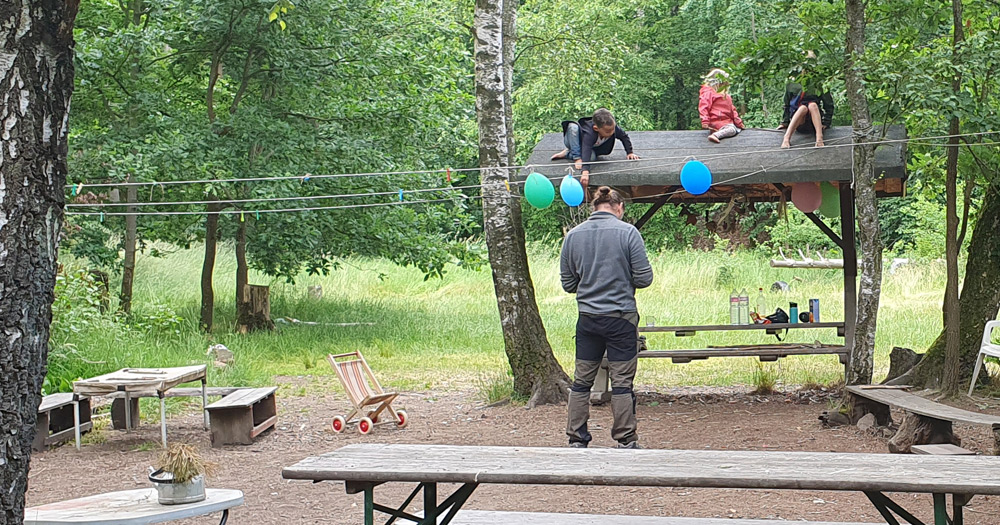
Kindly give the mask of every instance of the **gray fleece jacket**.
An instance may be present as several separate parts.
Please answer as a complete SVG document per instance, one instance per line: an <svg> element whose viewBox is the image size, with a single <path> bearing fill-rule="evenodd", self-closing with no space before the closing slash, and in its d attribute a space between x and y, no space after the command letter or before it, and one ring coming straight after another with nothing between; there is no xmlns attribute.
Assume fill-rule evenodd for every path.
<svg viewBox="0 0 1000 525"><path fill-rule="evenodd" d="M593 213L588 220L572 229L565 238L560 259L560 271L562 288L569 293L577 293L579 313L595 315L619 314L626 312L637 312L635 289L649 287L653 281L653 272L646 253L643 238L634 226L620 220L611 212L599 211Z"/></svg>

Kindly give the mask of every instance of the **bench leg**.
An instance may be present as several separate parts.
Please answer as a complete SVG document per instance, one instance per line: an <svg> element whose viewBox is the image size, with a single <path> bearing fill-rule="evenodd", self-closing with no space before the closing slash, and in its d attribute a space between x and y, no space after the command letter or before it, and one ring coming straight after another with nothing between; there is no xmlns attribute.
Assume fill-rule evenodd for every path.
<svg viewBox="0 0 1000 525"><path fill-rule="evenodd" d="M202 383L203 419L203 425L205 430L209 430L209 417L208 413L206 409L207 403L207 383L206 379L202 379Z"/></svg>
<svg viewBox="0 0 1000 525"><path fill-rule="evenodd" d="M160 405L160 420L162 443L164 448L167 448L166 418L165 407L165 400L164 396L162 392L158 392L158 394Z"/></svg>
<svg viewBox="0 0 1000 525"><path fill-rule="evenodd" d="M75 445L78 452L81 448L81 443L80 420L80 410L78 401L74 400L72 404L73 404L74 416L74 429Z"/></svg>
<svg viewBox="0 0 1000 525"><path fill-rule="evenodd" d="M124 395L125 395L125 409L126 433L130 433L132 426L131 415L131 399L127 390Z"/></svg>
<svg viewBox="0 0 1000 525"><path fill-rule="evenodd" d="M220 525L226 525L227 521L228 521L229 509L224 509L223 511L222 518L220 522Z"/></svg>

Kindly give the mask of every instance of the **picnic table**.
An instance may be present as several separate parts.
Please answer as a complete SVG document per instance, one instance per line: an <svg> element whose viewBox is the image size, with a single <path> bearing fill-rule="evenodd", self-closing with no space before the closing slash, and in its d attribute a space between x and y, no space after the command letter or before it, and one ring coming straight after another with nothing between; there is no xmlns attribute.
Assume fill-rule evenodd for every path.
<svg viewBox="0 0 1000 525"><path fill-rule="evenodd" d="M863 492L890 525L900 525L893 512L913 525L925 525L884 493L892 492L932 494L936 525L962 525L962 508L973 495L1000 495L1000 456L933 456L770 451L653 450L545 448L385 444L354 444L320 456L309 457L281 471L283 478L314 481L344 481L349 494L364 492L364 524L373 525L375 511L424 525L450 523L479 484L591 485L640 487L679 487L853 491ZM391 507L374 502L374 487L387 482L407 482L419 484L401 506ZM422 517L404 512L421 490L425 498ZM437 495L437 483L456 483L460 486L440 504ZM947 495L952 494L952 517L948 517ZM495 522L511 522L498 518Z"/></svg>
<svg viewBox="0 0 1000 525"><path fill-rule="evenodd" d="M24 525L57 525L78 524L101 525L141 525L158 523L222 512L221 525L225 525L228 519L229 509L243 504L243 494L240 490L224 489L206 489L206 499L200 502L178 505L162 505L158 503L156 488L148 488L100 494L77 499L52 503L26 509Z"/></svg>
<svg viewBox="0 0 1000 525"><path fill-rule="evenodd" d="M207 367L203 365L192 366L168 368L126 368L106 374L74 382L73 387L74 395L80 397L91 397L114 394L120 392L125 396L125 408L126 430L131 429L131 398L157 396L160 401L160 421L163 446L167 447L165 396L168 391L181 384L201 380L204 426L208 430L208 414L205 408L207 401ZM79 425L77 425L76 440L76 449L80 449ZM75 420L79 421L78 413Z"/></svg>

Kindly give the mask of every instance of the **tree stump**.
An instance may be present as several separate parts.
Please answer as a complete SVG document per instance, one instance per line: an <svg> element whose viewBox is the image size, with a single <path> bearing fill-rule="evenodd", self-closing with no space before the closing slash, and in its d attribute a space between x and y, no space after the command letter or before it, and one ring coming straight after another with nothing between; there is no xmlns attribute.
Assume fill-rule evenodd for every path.
<svg viewBox="0 0 1000 525"><path fill-rule="evenodd" d="M910 453L911 445L936 444L951 444L961 446L961 439L953 433L952 421L940 420L907 412L897 432L889 441L888 446L891 453Z"/></svg>
<svg viewBox="0 0 1000 525"><path fill-rule="evenodd" d="M856 424L861 418L870 413L875 416L877 426L890 427L893 423L889 406L858 396L852 394L848 394L847 399L849 404L850 424Z"/></svg>
<svg viewBox="0 0 1000 525"><path fill-rule="evenodd" d="M1000 424L993 424L992 428L994 436L994 449L993 454L999 456L1000 456Z"/></svg>
<svg viewBox="0 0 1000 525"><path fill-rule="evenodd" d="M915 352L913 350L901 347L893 347L890 354L890 367L887 375L885 379L882 383L884 384L903 375L909 371L922 359L923 355Z"/></svg>
<svg viewBox="0 0 1000 525"><path fill-rule="evenodd" d="M273 330L275 326L270 317L269 292L269 287L260 285L247 285L248 290L249 300L245 306L244 311L239 312L237 330L240 333L246 333L259 330Z"/></svg>

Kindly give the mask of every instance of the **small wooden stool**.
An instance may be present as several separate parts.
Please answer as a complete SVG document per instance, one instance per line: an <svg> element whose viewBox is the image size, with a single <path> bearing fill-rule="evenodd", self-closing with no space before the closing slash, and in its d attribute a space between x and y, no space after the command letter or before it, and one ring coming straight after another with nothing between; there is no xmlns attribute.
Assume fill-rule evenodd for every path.
<svg viewBox="0 0 1000 525"><path fill-rule="evenodd" d="M253 443L253 439L261 433L275 425L277 419L275 398L274 393L278 387L259 388L239 390L206 407L209 414L212 446L217 447L227 444L239 444L248 445Z"/></svg>

